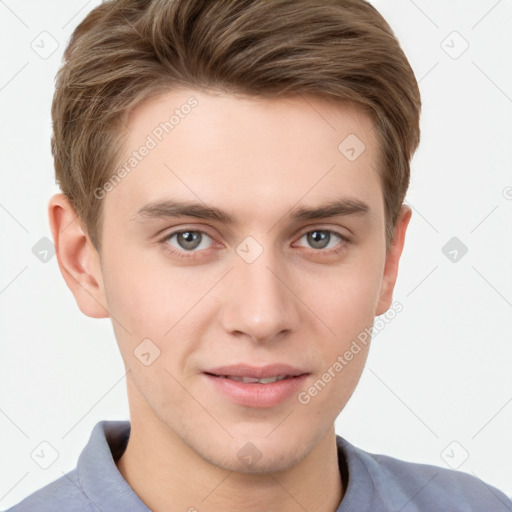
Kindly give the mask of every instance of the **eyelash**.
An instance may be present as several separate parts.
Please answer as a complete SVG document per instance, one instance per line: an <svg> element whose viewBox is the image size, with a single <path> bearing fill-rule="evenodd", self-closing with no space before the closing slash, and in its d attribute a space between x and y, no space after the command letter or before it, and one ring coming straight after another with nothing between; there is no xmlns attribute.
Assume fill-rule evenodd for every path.
<svg viewBox="0 0 512 512"><path fill-rule="evenodd" d="M167 243L173 236L187 232L199 233L213 239L209 234L202 230L196 229L181 229L168 234L160 241L163 245L166 252L170 253L174 257L181 259L194 259L201 250L198 251L194 250L192 251L178 250ZM316 228L302 232L298 238L299 240L306 235L313 232L318 231L331 234L340 238L340 243L336 245L336 247L328 249L308 249L313 252L324 255L334 255L338 254L343 250L345 245L351 243L351 239L345 235L335 230ZM203 249L203 251L207 251L209 249Z"/></svg>

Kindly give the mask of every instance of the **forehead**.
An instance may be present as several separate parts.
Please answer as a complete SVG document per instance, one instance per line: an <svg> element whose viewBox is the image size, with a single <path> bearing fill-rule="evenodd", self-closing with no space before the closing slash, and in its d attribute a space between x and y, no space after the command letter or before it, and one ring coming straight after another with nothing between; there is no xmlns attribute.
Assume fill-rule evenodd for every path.
<svg viewBox="0 0 512 512"><path fill-rule="evenodd" d="M371 214L383 209L378 171L379 150L371 119L355 106L304 95L275 99L266 99L210 91L176 90L153 98L139 105L128 118L125 147L119 165L126 167L125 177L109 192L107 204L128 217L146 204L171 197L223 207L228 202L230 211L275 218L297 203L312 204L345 196L373 205Z"/></svg>

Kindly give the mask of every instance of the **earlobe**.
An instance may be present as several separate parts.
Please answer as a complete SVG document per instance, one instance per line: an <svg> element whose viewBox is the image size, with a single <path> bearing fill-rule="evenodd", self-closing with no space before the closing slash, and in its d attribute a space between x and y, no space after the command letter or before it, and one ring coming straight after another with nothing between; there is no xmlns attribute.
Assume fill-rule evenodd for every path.
<svg viewBox="0 0 512 512"><path fill-rule="evenodd" d="M399 261L404 247L406 231L412 214L412 210L409 206L403 205L398 219L395 225L394 238L391 246L386 255L386 259L379 299L376 312L376 316L383 314L390 308L392 302L394 289L397 277L399 265Z"/></svg>
<svg viewBox="0 0 512 512"><path fill-rule="evenodd" d="M62 274L67 285L73 294L81 311L86 315L95 318L104 318L109 317L104 290L101 266L98 253L92 244L73 208L64 194L55 194L50 200L48 207L49 221L56 250L57 261Z"/></svg>

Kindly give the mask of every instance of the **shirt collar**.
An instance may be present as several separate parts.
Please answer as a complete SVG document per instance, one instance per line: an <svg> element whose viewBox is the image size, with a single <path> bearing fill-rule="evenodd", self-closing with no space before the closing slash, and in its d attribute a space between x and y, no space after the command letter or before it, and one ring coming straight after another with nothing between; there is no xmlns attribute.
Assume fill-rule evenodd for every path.
<svg viewBox="0 0 512 512"><path fill-rule="evenodd" d="M89 499L96 507L99 512L119 512L119 510L128 510L132 512L151 512L125 480L119 471L115 462L125 450L130 431L130 421L101 421L95 425L88 443L80 455L77 464L77 474L82 488Z"/></svg>

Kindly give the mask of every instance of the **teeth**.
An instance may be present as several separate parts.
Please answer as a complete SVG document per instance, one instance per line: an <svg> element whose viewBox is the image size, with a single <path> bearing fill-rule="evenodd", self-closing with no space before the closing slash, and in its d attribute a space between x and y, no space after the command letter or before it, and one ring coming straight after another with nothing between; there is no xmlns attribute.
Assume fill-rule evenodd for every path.
<svg viewBox="0 0 512 512"><path fill-rule="evenodd" d="M273 377L271 377L259 379L259 382L265 384L269 383L273 383L277 381L277 376Z"/></svg>
<svg viewBox="0 0 512 512"><path fill-rule="evenodd" d="M225 376L225 377L239 382L248 383L256 383L267 384L286 379L289 376L285 375L280 375L282 376L278 376L263 378L260 379L251 377Z"/></svg>
<svg viewBox="0 0 512 512"><path fill-rule="evenodd" d="M250 377L242 377L241 380L242 382L247 383L255 383L259 382L259 379Z"/></svg>

